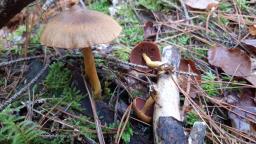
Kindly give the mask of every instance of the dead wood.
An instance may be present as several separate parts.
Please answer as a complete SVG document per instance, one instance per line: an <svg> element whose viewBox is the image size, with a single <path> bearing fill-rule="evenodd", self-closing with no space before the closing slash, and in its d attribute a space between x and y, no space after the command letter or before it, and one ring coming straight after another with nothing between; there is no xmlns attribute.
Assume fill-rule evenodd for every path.
<svg viewBox="0 0 256 144"><path fill-rule="evenodd" d="M153 120L154 128L155 143L158 144L166 144L164 143L173 144L177 143L181 144L185 143L185 138L184 129L181 122L179 121L181 120L179 104L180 104L180 98L179 91L176 85L177 83L177 77L175 73L171 72L166 72L161 74L160 73L159 78L157 84L157 95L155 105L154 116ZM180 54L178 49L176 48L169 47L165 47L163 51L163 55L162 58L163 62L173 66L174 70L177 70L180 60Z"/></svg>
<svg viewBox="0 0 256 144"><path fill-rule="evenodd" d="M21 12L21 10L29 4L35 0L1 0L0 3L0 28L1 28L7 24L11 18L13 18L17 13Z"/></svg>

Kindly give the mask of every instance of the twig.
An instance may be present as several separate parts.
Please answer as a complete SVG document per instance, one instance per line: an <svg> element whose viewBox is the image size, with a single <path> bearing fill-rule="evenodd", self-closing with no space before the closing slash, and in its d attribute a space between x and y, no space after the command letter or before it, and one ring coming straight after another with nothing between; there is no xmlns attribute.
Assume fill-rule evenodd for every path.
<svg viewBox="0 0 256 144"><path fill-rule="evenodd" d="M83 1L84 0L79 0L80 3L85 10L86 8L86 7Z"/></svg>
<svg viewBox="0 0 256 144"><path fill-rule="evenodd" d="M185 16L188 21L186 21L187 24L191 23L190 22L191 17L190 19L186 6L187 5L185 5L183 0L179 0L184 11L185 15Z"/></svg>
<svg viewBox="0 0 256 144"><path fill-rule="evenodd" d="M35 56L20 58L18 59L5 62L1 62L0 65L0 67L10 65L14 63L21 62L22 61L26 61L39 58L43 58L46 56L44 55L37 55L39 56Z"/></svg>
<svg viewBox="0 0 256 144"><path fill-rule="evenodd" d="M99 141L100 144L105 144L105 143L101 127L101 124L97 114L95 103L94 98L93 100L92 95L87 83L87 82L84 78L84 76L82 76L84 81L85 86L88 93L89 98L91 103L91 106L95 122L97 134Z"/></svg>
<svg viewBox="0 0 256 144"><path fill-rule="evenodd" d="M3 109L14 101L24 92L34 84L47 69L49 65L50 61L49 63L49 59L48 61L40 72L30 81L27 85L22 88L16 93L12 96L6 101L2 104L0 106L0 111L4 110Z"/></svg>
<svg viewBox="0 0 256 144"><path fill-rule="evenodd" d="M132 104L130 104L125 112L122 117L120 124L119 123L117 134L115 139L115 143L118 144L119 144L123 131L124 131L127 124L130 116L131 108ZM124 123L122 127L122 125L123 121Z"/></svg>

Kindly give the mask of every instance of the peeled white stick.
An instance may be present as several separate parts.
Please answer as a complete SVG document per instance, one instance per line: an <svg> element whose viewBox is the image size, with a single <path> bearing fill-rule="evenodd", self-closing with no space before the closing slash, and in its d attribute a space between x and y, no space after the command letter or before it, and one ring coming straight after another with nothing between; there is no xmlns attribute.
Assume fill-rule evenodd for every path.
<svg viewBox="0 0 256 144"><path fill-rule="evenodd" d="M180 113L180 97L178 88L176 85L177 77L175 73L170 72L160 73L157 84L157 95L155 104L153 121L154 133L154 138L155 144L167 144L165 143L172 144L181 144L185 143L185 136L183 127L181 121L180 123L181 118ZM180 54L178 49L177 48L173 48L170 46L163 48L162 62L172 65L176 71L179 65L180 59Z"/></svg>

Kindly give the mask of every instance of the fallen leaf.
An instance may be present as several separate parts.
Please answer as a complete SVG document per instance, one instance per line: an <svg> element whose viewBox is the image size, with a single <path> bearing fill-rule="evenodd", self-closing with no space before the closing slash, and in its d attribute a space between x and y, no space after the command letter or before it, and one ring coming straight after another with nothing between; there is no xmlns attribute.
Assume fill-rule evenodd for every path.
<svg viewBox="0 0 256 144"><path fill-rule="evenodd" d="M185 0L184 3L188 6L195 9L202 9L200 10L210 9L217 6L219 3L218 1L214 0Z"/></svg>
<svg viewBox="0 0 256 144"><path fill-rule="evenodd" d="M239 95L239 97L237 103L233 104L236 106L234 108L233 106L229 112L228 111L228 116L231 121L232 126L237 129L244 132L251 133L253 133L252 134L256 132L256 123L254 122L256 118L256 106L254 102L253 101L254 94L253 90L249 89L242 89L242 91Z"/></svg>
<svg viewBox="0 0 256 144"><path fill-rule="evenodd" d="M247 54L240 50L241 49L235 48L229 49L221 47L216 47L208 50L208 60L210 64L219 67L221 67L224 72L230 75L239 76L243 77L248 76L251 74L251 62L250 58Z"/></svg>
<svg viewBox="0 0 256 144"><path fill-rule="evenodd" d="M149 21L148 21L144 23L144 40L148 40L155 41L157 32L157 30L154 26L153 22Z"/></svg>
<svg viewBox="0 0 256 144"><path fill-rule="evenodd" d="M189 95L194 98L195 98L198 90L197 89L195 85L198 83L200 84L201 82L201 75L199 71L200 70L197 70L194 62L190 60L181 59L180 63L179 70L183 72L188 72L197 74L197 76L193 77L194 76L190 76L190 80L189 82L189 77L186 75L180 75L179 78L179 85L180 85L182 89L187 90L187 85L190 81L190 88ZM189 69L190 66L190 71Z"/></svg>
<svg viewBox="0 0 256 144"><path fill-rule="evenodd" d="M256 86L256 59L251 59L251 66L252 64L251 71L252 71L250 75L244 78L247 79L252 85Z"/></svg>
<svg viewBox="0 0 256 144"><path fill-rule="evenodd" d="M241 43L245 45L245 49L249 51L250 52L254 52L252 53L256 54L256 39L244 39L246 40L242 40Z"/></svg>
<svg viewBox="0 0 256 144"><path fill-rule="evenodd" d="M256 24L249 26L249 32L252 36L256 36Z"/></svg>

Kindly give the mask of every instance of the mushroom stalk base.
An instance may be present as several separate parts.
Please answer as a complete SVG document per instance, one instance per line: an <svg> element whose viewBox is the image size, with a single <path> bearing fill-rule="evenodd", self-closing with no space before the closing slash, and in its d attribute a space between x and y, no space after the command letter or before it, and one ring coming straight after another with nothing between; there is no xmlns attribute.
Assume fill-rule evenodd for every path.
<svg viewBox="0 0 256 144"><path fill-rule="evenodd" d="M179 90L176 84L177 84L177 75L174 73L161 73L157 82L157 94L154 111L153 122L154 136L155 144L182 144L186 143L184 131L184 129L180 121L181 120L180 113L179 105L180 103L180 99ZM162 61L172 66L178 66L180 59L180 55L179 50L180 49L169 46L168 46L163 49ZM174 68L177 69L177 67Z"/></svg>
<svg viewBox="0 0 256 144"><path fill-rule="evenodd" d="M95 63L94 56L93 56L91 48L87 47L89 48L86 48L82 49L82 51L84 58L84 62L85 74L88 79L93 91L94 98L96 99L100 99L101 97L101 86L97 73Z"/></svg>

